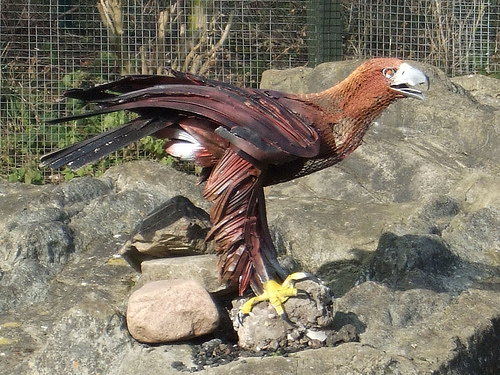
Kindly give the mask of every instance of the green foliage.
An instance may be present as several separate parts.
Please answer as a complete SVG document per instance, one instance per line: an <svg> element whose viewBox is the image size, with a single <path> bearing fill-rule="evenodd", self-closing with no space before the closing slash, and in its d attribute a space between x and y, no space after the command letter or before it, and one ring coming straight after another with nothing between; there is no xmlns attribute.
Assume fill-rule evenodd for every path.
<svg viewBox="0 0 500 375"><path fill-rule="evenodd" d="M43 184L44 180L43 174L39 167L35 166L28 166L24 167L16 168L8 175L8 182L23 182L27 184Z"/></svg>
<svg viewBox="0 0 500 375"><path fill-rule="evenodd" d="M67 167L65 167L61 170L61 174L63 177L65 182L72 179L76 177L89 176L87 175L98 176L102 174L102 169L100 172L95 170L95 166L89 165L79 169L76 171L74 171Z"/></svg>
<svg viewBox="0 0 500 375"><path fill-rule="evenodd" d="M61 104L57 102L47 102L47 91L41 92L33 88L37 86L36 82L15 84L17 78L15 71L5 74L6 80L10 79L13 83L5 85L11 90L3 90L0 99L0 110L2 119L0 137L0 175L6 176L9 181L18 181L28 183L39 184L44 182L44 172L38 165L40 155L49 152L53 149L64 146L80 138L77 127L65 124L56 126L47 124L46 120L58 117ZM79 70L63 77L57 84L61 92L71 87L76 87L95 80ZM63 109L70 111L79 106L69 100Z"/></svg>
<svg viewBox="0 0 500 375"><path fill-rule="evenodd" d="M66 168L50 173L38 166L40 156L53 150L64 147L110 129L130 120L133 115L123 112L117 112L61 124L47 124L47 120L57 118L66 114L87 112L91 108L81 101L69 98L63 101L56 101L58 105L44 102L47 95L37 95L28 88L20 88L19 90L3 95L0 102L1 117L7 120L1 124L2 128L0 139L0 174L6 177L10 182L22 182L32 184L41 184L47 182L60 182L80 176L99 176L109 167L127 160L142 158L155 159L167 165L176 165L176 160L170 156L166 155L163 147L164 141L148 137L135 144L129 146L112 156L75 171ZM64 76L58 83L60 92L76 87L87 87L102 83L103 79L78 70Z"/></svg>

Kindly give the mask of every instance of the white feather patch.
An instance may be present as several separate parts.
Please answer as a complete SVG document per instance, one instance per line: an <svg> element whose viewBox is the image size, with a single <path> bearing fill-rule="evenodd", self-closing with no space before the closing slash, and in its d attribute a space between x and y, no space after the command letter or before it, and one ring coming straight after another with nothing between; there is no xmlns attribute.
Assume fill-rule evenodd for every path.
<svg viewBox="0 0 500 375"><path fill-rule="evenodd" d="M169 154L182 160L187 161L195 161L197 155L200 151L204 150L203 146L195 141L196 143L180 141L172 141L166 146L165 151Z"/></svg>

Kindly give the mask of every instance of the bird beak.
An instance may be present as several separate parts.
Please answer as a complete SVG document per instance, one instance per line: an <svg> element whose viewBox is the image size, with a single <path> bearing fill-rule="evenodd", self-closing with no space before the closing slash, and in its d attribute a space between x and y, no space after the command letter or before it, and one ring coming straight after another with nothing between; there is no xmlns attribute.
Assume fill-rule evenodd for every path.
<svg viewBox="0 0 500 375"><path fill-rule="evenodd" d="M413 67L406 63L402 63L399 68L391 79L391 83L390 85L391 89L405 96L406 97L410 97L422 100L425 100L423 93L419 90L411 87L422 84L426 84L426 89L428 90L430 85L429 78L421 71Z"/></svg>

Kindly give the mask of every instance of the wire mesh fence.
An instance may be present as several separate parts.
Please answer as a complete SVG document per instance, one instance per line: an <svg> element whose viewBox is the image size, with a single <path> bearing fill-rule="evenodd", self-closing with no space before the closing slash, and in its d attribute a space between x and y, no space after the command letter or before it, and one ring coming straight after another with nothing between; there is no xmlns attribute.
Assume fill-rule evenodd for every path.
<svg viewBox="0 0 500 375"><path fill-rule="evenodd" d="M500 72L500 11L497 0L470 0L466 1L444 0L356 0L342 2L343 7L346 33L345 54L362 58L380 55L389 55L428 62L441 68L451 75L458 75L472 72L491 73Z"/></svg>
<svg viewBox="0 0 500 375"><path fill-rule="evenodd" d="M81 103L71 100L60 100L62 93L72 87L90 86L130 74L164 74L167 68L188 71L244 86L257 86L262 71L271 68L283 68L309 64L308 6L312 2L302 1L274 1L194 0L190 1L140 0L106 0L75 2L67 0L30 0L21 3L13 0L1 0L0 44L1 48L0 92L0 174L12 181L40 182L55 181L74 176L69 170L56 173L38 168L39 155L113 126L123 120L123 115L106 115L97 120L82 121L78 124L46 125L46 120L82 110ZM108 164L141 156L157 156L161 151L158 145L147 139L139 145L134 144L103 164L91 167L83 173L104 171Z"/></svg>
<svg viewBox="0 0 500 375"><path fill-rule="evenodd" d="M243 86L257 86L263 69L314 66L323 61L384 55L390 55L427 61L443 68L452 75L473 71L498 72L500 33L498 29L498 0L445 1L441 0L350 0L244 1L226 0L86 0L76 3L70 0L28 0L22 3L14 0L0 0L0 177L33 183L56 182L73 177L74 173L68 170L54 172L37 167L40 155L116 125L125 120L125 114L109 114L99 118L54 126L46 124L46 120L85 110L79 101L61 99L62 93L69 88L89 86L115 79L124 74L164 74L168 68L187 71ZM133 144L111 158L83 170L82 174L98 174L114 163L141 157L154 157L171 163L162 153L161 145L148 138L138 144Z"/></svg>

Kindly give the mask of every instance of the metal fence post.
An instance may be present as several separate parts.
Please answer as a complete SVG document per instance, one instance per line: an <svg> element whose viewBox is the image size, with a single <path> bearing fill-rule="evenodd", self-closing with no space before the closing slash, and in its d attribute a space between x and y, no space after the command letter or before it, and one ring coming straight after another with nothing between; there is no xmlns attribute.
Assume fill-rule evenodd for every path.
<svg viewBox="0 0 500 375"><path fill-rule="evenodd" d="M323 62L340 60L343 58L342 43L342 36L343 32L342 28L341 9L340 0L309 0L309 14L310 20L308 23L313 30L310 30L315 37L310 38L311 42L309 49L310 58L309 60L312 65L316 65Z"/></svg>

